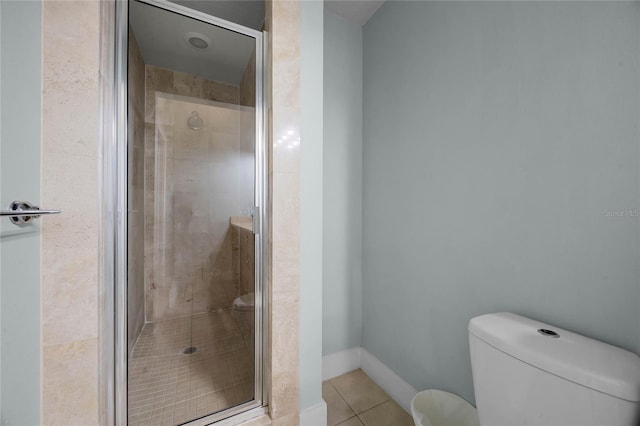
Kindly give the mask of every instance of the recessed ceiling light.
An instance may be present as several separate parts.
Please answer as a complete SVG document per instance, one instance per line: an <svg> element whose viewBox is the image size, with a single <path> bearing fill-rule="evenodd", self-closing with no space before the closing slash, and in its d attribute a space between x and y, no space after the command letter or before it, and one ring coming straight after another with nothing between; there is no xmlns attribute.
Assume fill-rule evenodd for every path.
<svg viewBox="0 0 640 426"><path fill-rule="evenodd" d="M193 46L200 49L204 49L208 47L208 43L203 39L198 37L190 37L189 39L189 43Z"/></svg>
<svg viewBox="0 0 640 426"><path fill-rule="evenodd" d="M190 32L185 35L184 39L188 42L190 46L199 50L204 50L209 47L211 42L209 38L203 34L195 32Z"/></svg>

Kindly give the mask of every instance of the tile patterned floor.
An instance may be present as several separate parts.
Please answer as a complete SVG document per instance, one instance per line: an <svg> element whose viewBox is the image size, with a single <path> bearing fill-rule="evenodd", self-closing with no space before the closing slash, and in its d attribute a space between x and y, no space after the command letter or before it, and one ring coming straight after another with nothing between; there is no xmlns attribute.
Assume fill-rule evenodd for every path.
<svg viewBox="0 0 640 426"><path fill-rule="evenodd" d="M411 416L394 401L362 371L359 369L323 382L322 390L323 398L327 404L328 413L328 426L415 426Z"/></svg>
<svg viewBox="0 0 640 426"><path fill-rule="evenodd" d="M253 398L254 365L250 331L242 321L238 321L232 316L230 308L209 313L145 324L129 361L129 426L152 426L177 425L244 402ZM197 351L189 355L182 352L189 347L196 347Z"/></svg>

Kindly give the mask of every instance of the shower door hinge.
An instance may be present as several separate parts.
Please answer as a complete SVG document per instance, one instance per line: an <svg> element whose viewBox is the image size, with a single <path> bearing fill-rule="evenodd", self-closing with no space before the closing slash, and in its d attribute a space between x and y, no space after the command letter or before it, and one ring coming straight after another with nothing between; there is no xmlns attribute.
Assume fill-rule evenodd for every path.
<svg viewBox="0 0 640 426"><path fill-rule="evenodd" d="M253 232L255 234L260 234L261 230L260 229L260 207L258 206L254 206L251 213L253 224L252 222Z"/></svg>

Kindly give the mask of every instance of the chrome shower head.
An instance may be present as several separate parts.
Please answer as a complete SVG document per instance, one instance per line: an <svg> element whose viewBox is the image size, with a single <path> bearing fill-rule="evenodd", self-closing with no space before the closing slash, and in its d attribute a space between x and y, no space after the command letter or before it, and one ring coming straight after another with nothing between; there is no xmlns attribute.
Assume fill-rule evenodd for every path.
<svg viewBox="0 0 640 426"><path fill-rule="evenodd" d="M198 112L194 111L193 111L187 121L188 126L193 130L200 130L203 126L203 119L200 117Z"/></svg>

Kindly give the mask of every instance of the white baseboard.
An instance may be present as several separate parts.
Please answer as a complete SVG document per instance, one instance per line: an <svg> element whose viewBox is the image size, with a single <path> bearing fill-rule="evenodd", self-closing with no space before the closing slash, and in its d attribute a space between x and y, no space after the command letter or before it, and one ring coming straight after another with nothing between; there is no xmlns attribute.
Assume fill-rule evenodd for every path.
<svg viewBox="0 0 640 426"><path fill-rule="evenodd" d="M411 414L410 405L411 401L418 391L365 349L360 347L357 347L324 356L323 359L322 371L323 381L327 380L360 368L397 403L407 412Z"/></svg>
<svg viewBox="0 0 640 426"><path fill-rule="evenodd" d="M299 418L299 422L300 426L327 426L327 406L324 400L318 404L311 407L307 408L301 412Z"/></svg>
<svg viewBox="0 0 640 426"><path fill-rule="evenodd" d="M362 348L356 347L323 356L322 363L322 380L325 381L338 376L357 369L361 367L361 354Z"/></svg>
<svg viewBox="0 0 640 426"><path fill-rule="evenodd" d="M405 381L393 371L370 353L363 348L361 351L361 369L396 402L407 412L411 414L411 401L418 391L415 388Z"/></svg>

